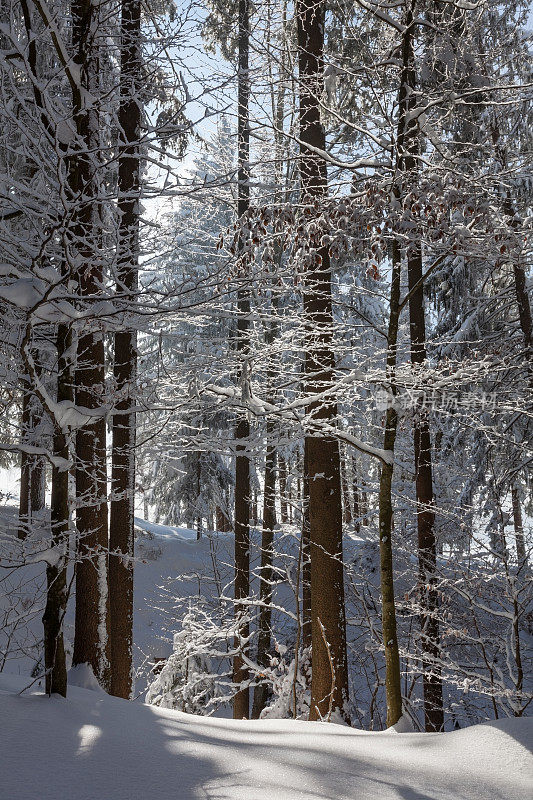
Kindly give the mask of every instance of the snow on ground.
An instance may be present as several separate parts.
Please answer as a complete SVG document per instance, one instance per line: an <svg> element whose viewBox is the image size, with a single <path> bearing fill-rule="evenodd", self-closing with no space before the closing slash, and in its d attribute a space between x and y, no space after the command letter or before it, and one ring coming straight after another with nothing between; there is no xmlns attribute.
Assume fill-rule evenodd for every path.
<svg viewBox="0 0 533 800"><path fill-rule="evenodd" d="M205 535L197 542L197 532L186 528L166 526L135 518L136 538L135 550L136 560L134 575L134 664L137 675L134 695L144 697L146 689L147 670L156 658L166 658L171 654L173 634L181 628L179 619L174 616L175 609L174 596L186 597L200 594L210 596L216 593L216 588L213 584L213 558L217 562L222 581L220 589L226 588L230 595L233 589L226 587L232 577L233 535L218 533L211 536Z"/></svg>
<svg viewBox="0 0 533 800"><path fill-rule="evenodd" d="M196 531L152 523L136 518L136 557L134 585L134 651L135 669L137 673L136 694L144 697L149 671L155 658L168 657L172 650L172 634L180 628L179 620L173 617L174 606L172 593L181 596L198 595L200 588L203 593L212 594L214 590L210 577L214 557L220 566L223 590L231 578L231 564L233 548L233 537L222 533L196 541ZM21 619L18 625L0 626L0 670L10 674L29 675L41 653L42 621L45 599L45 561L39 561L0 575L0 619ZM17 506L11 501L9 505L0 505L0 533L14 534L17 522ZM74 635L74 586L69 599L65 623L67 650L71 651ZM72 674L68 678L77 685L85 681L83 676ZM8 653L4 664L1 655L5 649Z"/></svg>
<svg viewBox="0 0 533 800"><path fill-rule="evenodd" d="M174 632L181 630L181 617L187 606L186 598L201 595L216 606L219 594L232 595L234 539L231 533L205 533L198 542L196 531L185 528L162 525L136 517L135 521L134 622L134 643L135 697L144 699L153 662L171 655ZM0 660L0 672L23 675L30 674L42 652L42 616L45 599L45 562L41 561L0 576L0 617L8 615L15 620L23 607L22 622L14 632L12 627L0 628L0 653L8 650L5 664ZM0 531L15 532L18 508L12 504L0 506ZM69 599L65 622L66 650L71 653L74 636L74 585ZM274 598L283 606L293 602L293 594L286 582L281 581ZM78 672L69 674L69 681L78 686L87 686L88 677ZM252 563L257 565L260 553L257 547L252 554ZM185 598L179 605L176 598ZM256 578L251 583L257 587Z"/></svg>
<svg viewBox="0 0 533 800"><path fill-rule="evenodd" d="M489 723L442 734L382 732L368 733L332 724L286 721L234 721L200 717L109 697L101 693L70 687L69 699L46 697L35 687L20 696L18 692L26 685L23 678L0 674L0 714L4 724L0 752L1 796L7 800L226 800L472 800L530 800L533 777L533 759L527 747L533 737L533 719L523 718Z"/></svg>

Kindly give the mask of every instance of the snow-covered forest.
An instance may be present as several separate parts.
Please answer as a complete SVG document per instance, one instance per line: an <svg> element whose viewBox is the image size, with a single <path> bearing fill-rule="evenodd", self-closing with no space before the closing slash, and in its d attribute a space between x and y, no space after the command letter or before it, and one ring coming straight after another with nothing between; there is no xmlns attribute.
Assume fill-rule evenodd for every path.
<svg viewBox="0 0 533 800"><path fill-rule="evenodd" d="M398 798L526 800L533 777L526 746L533 731L533 328L531 307L533 106L532 11L527 0L139 0L1 0L0 15L0 697L7 746L0 754L8 800L200 798ZM46 768L55 778L42 787Z"/></svg>

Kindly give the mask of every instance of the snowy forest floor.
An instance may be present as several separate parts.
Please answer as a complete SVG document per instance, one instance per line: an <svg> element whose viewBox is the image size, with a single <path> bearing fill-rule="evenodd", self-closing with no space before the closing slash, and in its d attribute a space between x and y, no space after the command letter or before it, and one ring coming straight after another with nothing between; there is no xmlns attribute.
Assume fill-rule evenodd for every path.
<svg viewBox="0 0 533 800"><path fill-rule="evenodd" d="M109 697L103 693L72 687L68 699L45 697L39 689L18 694L27 684L23 678L1 674L0 679L0 714L3 721L3 741L0 749L1 793L6 800L229 800L479 800L529 800L533 765L527 746L533 736L533 718L494 722L442 734L383 732L368 733L332 724L282 720L236 721L200 717Z"/></svg>

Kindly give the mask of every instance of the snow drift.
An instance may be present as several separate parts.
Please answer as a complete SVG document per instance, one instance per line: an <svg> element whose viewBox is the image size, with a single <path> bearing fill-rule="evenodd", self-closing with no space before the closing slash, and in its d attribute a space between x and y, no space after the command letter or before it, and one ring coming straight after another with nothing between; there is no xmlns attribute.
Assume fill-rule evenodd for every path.
<svg viewBox="0 0 533 800"><path fill-rule="evenodd" d="M20 695L26 684L23 678L0 674L0 711L3 721L3 740L0 750L1 796L7 800L183 800L360 800L530 800L533 763L528 747L533 737L533 719L511 719L440 734L384 732L370 733L331 724L281 720L237 721L200 717L109 697L101 693L71 687L68 699L45 697L37 686Z"/></svg>

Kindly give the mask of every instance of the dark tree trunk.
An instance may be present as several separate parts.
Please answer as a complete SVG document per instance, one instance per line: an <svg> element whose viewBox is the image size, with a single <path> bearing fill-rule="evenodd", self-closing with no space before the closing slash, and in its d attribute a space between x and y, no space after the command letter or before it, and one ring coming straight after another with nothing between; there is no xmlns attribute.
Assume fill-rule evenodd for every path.
<svg viewBox="0 0 533 800"><path fill-rule="evenodd" d="M331 712L348 716L348 685L342 552L342 506L339 447L337 439L317 434L307 436L305 442L309 484L309 508L311 555L312 659L312 690L310 720L329 718ZM298 0L296 7L299 69L300 115L300 173L302 202L320 204L327 196L326 163L318 151L325 151L325 134L321 123L319 99L323 90L323 64L325 4L307 0ZM306 389L311 398L331 386L333 381L334 359L332 348L332 301L329 250L322 248L310 255L314 261L305 278L304 311L307 322ZM335 423L337 414L336 404L331 401L311 401L307 410L313 422Z"/></svg>
<svg viewBox="0 0 533 800"><path fill-rule="evenodd" d="M342 494L343 504L343 522L349 526L352 522L352 515L350 497L346 460L344 452L341 451L341 460L340 464L341 472Z"/></svg>
<svg viewBox="0 0 533 800"><path fill-rule="evenodd" d="M257 488L254 488L252 495L251 513L252 523L255 528L258 524L258 495Z"/></svg>
<svg viewBox="0 0 533 800"><path fill-rule="evenodd" d="M46 474L46 468L44 458L35 455L30 470L30 520L33 520L36 513L37 514L45 508Z"/></svg>
<svg viewBox="0 0 533 800"><path fill-rule="evenodd" d="M402 715L402 703L400 665L397 635L394 583L392 536L393 524L392 488L393 470L393 463L381 465L379 496L380 575L382 602L382 629L386 668L385 682L387 711L387 727L396 724ZM389 321L387 344L387 378L393 397L396 393L395 377L398 329L400 310L401 253L396 239L393 243L392 272ZM385 417L384 450L394 453L398 419L396 411L392 404L386 409Z"/></svg>
<svg viewBox="0 0 533 800"><path fill-rule="evenodd" d="M231 524L225 513L223 511L221 507L217 505L215 510L216 514L216 527L218 531L223 533L232 531Z"/></svg>
<svg viewBox="0 0 533 800"><path fill-rule="evenodd" d="M51 515L52 547L56 549L59 557L54 564L47 564L46 572L47 586L47 598L43 617L44 637L45 687L47 694L57 693L66 697L67 693L67 677L63 630L63 622L67 601L67 553L69 534L70 511L69 492L69 470L55 465L52 470ZM73 401L72 380L72 371L70 365L72 338L69 325L60 324L57 331L56 346L58 355L57 402ZM53 439L54 456L63 459L66 465L70 459L68 434L56 424Z"/></svg>
<svg viewBox="0 0 533 800"><path fill-rule="evenodd" d="M248 610L240 601L249 597L250 589L249 563L250 559L250 463L247 451L249 443L250 427L247 417L243 414L237 424L235 433L236 445L235 488L235 615L239 621L237 634L235 638L235 647L239 652L235 655L233 663L233 680L236 685L247 684L248 673L242 654L248 649L249 625L244 618ZM239 0L238 21L238 213L239 220L248 212L249 204L249 39L250 32L249 0ZM237 348L243 358L242 369L246 369L245 360L249 345L248 338L250 304L246 288L241 288L238 292ZM235 694L233 705L233 718L238 719L249 718L249 689L246 685Z"/></svg>
<svg viewBox="0 0 533 800"><path fill-rule="evenodd" d="M361 517L361 525L365 527L368 525L368 495L366 487L366 483L364 479L361 479L361 487L359 497L359 505Z"/></svg>
<svg viewBox="0 0 533 800"><path fill-rule="evenodd" d="M31 493L30 491L31 483L32 461L33 457L26 453L22 453L21 458L20 481L19 506L18 539L25 539L28 535L31 518ZM31 422L31 395L27 387L25 388L22 401L21 430L21 437L23 442L27 440Z"/></svg>
<svg viewBox="0 0 533 800"><path fill-rule="evenodd" d="M516 485L512 485L512 506L517 558L520 569L525 572L527 569L527 557L521 507L519 493Z"/></svg>
<svg viewBox="0 0 533 800"><path fill-rule="evenodd" d="M135 387L137 372L137 335L134 327L127 327L114 333L114 374L117 396L112 433L112 491L110 525L110 551L109 574L111 686L111 694L130 699L132 692L134 581L135 424ZM119 113L118 234L117 295L123 300L125 309L132 307L137 292L139 247L140 136L142 112L140 96L141 86L141 0L122 0L121 13L121 65Z"/></svg>
<svg viewBox="0 0 533 800"><path fill-rule="evenodd" d="M289 520L287 498L287 463L284 457L280 453L278 458L279 470L279 481L280 503L280 520L281 524L288 524Z"/></svg>
<svg viewBox="0 0 533 800"><path fill-rule="evenodd" d="M441 731L444 723L442 685L439 662L440 657L439 628L437 615L438 605L438 595L435 587L437 554L434 528L435 520L433 489L431 441L429 422L425 410L420 408L414 427L414 443L416 486L419 567L419 579L422 613L421 617L424 682L425 727L429 731ZM423 289L421 284L419 289L412 293L409 302L410 313L411 359L413 364L423 364L426 358L425 345L425 327ZM414 251L408 255L409 292L422 279L422 264L421 253L418 246L413 246Z"/></svg>
<svg viewBox="0 0 533 800"><path fill-rule="evenodd" d="M531 308L526 282L526 273L523 264L515 259L513 263L513 279L520 326L524 340L525 358L528 372L529 384L533 391L533 324ZM506 149L501 139L497 118L493 117L491 131L496 157L503 170L507 170L508 159ZM516 211L508 188L502 188L503 209L508 219L512 229L519 232L522 228L522 223Z"/></svg>
<svg viewBox="0 0 533 800"><path fill-rule="evenodd" d="M356 457L352 457L352 479L353 501L353 513L356 532L360 532L361 524L360 516L361 514L361 503L358 473Z"/></svg>
<svg viewBox="0 0 533 800"><path fill-rule="evenodd" d="M312 640L311 584L311 563L310 540L309 501L309 482L307 461L304 449L302 485L302 561L302 644L305 649L311 647Z"/></svg>
<svg viewBox="0 0 533 800"><path fill-rule="evenodd" d="M425 725L427 731L443 731L444 720L442 686L439 662L440 656L439 627L437 615L438 597L435 586L437 553L434 527L435 519L433 489L431 441L429 422L426 411L420 407L414 426L414 449L415 461L420 594L422 635L421 639L423 668ZM405 179L405 191L418 180L418 168L419 137L416 117L412 119L408 115L416 103L416 81L414 47L414 24L413 3L407 6L402 44L402 66L399 103L400 115L408 120L404 127L403 151L398 154L403 160ZM416 239L407 245L411 357L412 364L418 366L423 365L426 359L426 343L422 259L421 243Z"/></svg>
<svg viewBox="0 0 533 800"><path fill-rule="evenodd" d="M106 445L106 428L101 406L105 390L104 349L103 334L94 331L90 322L78 338L75 399L77 405L90 409L94 417L76 432L76 522L78 533L78 545L76 569L76 599L73 665L88 664L103 687L108 689L109 671L107 651L107 568L108 534ZM81 149L72 164L72 176L78 196L73 227L74 245L79 261L77 277L82 305L89 314L95 298L102 292L103 272L97 244L101 228L98 200L99 123L97 105L87 106L84 92L75 95L74 118ZM80 68L81 85L87 93L96 92L99 64L95 34L98 26L97 9L87 0L76 0L72 6L72 40L75 64Z"/></svg>
<svg viewBox="0 0 533 800"><path fill-rule="evenodd" d="M118 400L115 405L112 430L112 472L111 481L109 587L111 694L128 699L132 695L134 568L135 435L135 413L133 409L137 368L137 340L135 328L116 331L114 339L114 377ZM128 307L134 302L137 288L139 218L138 211L139 183L139 144L141 113L138 99L140 72L140 0L124 0L122 5L121 80L121 94L119 112L119 253L117 281L117 293Z"/></svg>
<svg viewBox="0 0 533 800"><path fill-rule="evenodd" d="M107 587L108 529L106 451L106 431L104 418L78 429L76 437L76 523L78 534L76 577L75 632L73 656L73 665L88 664L103 687L108 689L109 673L107 650ZM104 348L102 339L98 340L92 334L80 338L77 353L78 365L76 371L76 405L98 410L101 403L101 396L93 391L93 387L104 386Z"/></svg>
<svg viewBox="0 0 533 800"><path fill-rule="evenodd" d="M23 539L27 536L35 514L43 510L45 506L45 462L43 457L22 452L21 459L19 505L19 522L17 534L19 539ZM40 423L42 416L42 409L35 394L31 393L31 385L30 381L24 381L21 422L21 434L22 442L26 444L35 444L35 428ZM39 374L38 364L34 363L38 374Z"/></svg>

